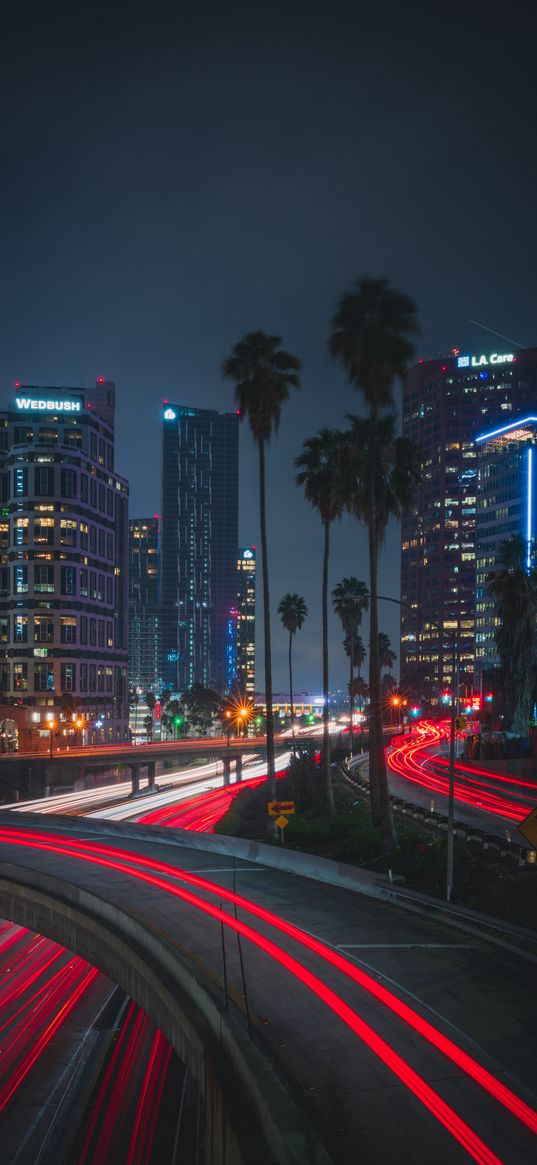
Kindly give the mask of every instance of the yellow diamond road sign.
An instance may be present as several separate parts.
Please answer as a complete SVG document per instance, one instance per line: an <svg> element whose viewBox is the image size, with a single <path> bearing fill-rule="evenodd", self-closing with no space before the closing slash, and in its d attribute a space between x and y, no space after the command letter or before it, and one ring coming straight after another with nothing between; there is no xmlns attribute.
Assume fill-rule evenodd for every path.
<svg viewBox="0 0 537 1165"><path fill-rule="evenodd" d="M528 842L529 842L533 849L537 850L537 806L528 815L523 821L518 824L518 830Z"/></svg>
<svg viewBox="0 0 537 1165"><path fill-rule="evenodd" d="M279 827L280 829L284 829L288 823L288 819L282 815L281 815L276 818L276 823Z"/></svg>

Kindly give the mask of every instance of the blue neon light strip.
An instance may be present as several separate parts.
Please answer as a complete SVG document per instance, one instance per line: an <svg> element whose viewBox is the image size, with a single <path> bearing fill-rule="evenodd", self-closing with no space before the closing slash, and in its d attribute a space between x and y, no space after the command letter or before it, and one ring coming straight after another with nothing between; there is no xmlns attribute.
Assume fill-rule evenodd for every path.
<svg viewBox="0 0 537 1165"><path fill-rule="evenodd" d="M527 492L527 570L529 574L531 567L532 543L533 535L533 449L529 448L527 452L528 477Z"/></svg>
<svg viewBox="0 0 537 1165"><path fill-rule="evenodd" d="M519 420L513 421L506 425L487 433L481 435L475 438L476 443L481 442L514 429L520 428L529 423L537 423L537 416L529 416Z"/></svg>

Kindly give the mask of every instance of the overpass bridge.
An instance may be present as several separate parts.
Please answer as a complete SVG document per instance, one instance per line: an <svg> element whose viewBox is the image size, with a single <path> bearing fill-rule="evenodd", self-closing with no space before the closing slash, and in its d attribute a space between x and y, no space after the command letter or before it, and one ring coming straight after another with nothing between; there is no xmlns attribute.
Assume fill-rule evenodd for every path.
<svg viewBox="0 0 537 1165"><path fill-rule="evenodd" d="M184 765L202 758L208 761L221 760L224 771L224 784L229 784L233 770L237 781L242 780L242 757L249 754L266 755L266 738L262 736L229 739L225 736L149 743L144 745L125 744L59 749L47 754L40 752L21 752L0 754L0 793L12 800L14 791L18 791L24 798L43 797L50 787L58 788L77 781L83 784L90 773L102 773L117 768L130 770L134 795L139 791L142 775L145 771L148 788L155 785L157 763L166 762L173 765ZM297 743L301 750L317 750L320 746L319 737L305 736L300 737ZM291 742L288 736L278 735L275 739L276 749L288 748Z"/></svg>
<svg viewBox="0 0 537 1165"><path fill-rule="evenodd" d="M432 1159L463 1165L470 1157L484 1165L523 1165L535 1157L537 1055L529 1016L534 1013L534 962L471 931L454 932L448 918L408 913L388 901L375 876L304 855L291 855L277 848L176 830L65 818L4 813L0 813L0 914L57 941L100 968L149 1013L201 1085L206 1113L208 1165L354 1165L361 1160L386 1165L402 1157L414 1163Z"/></svg>

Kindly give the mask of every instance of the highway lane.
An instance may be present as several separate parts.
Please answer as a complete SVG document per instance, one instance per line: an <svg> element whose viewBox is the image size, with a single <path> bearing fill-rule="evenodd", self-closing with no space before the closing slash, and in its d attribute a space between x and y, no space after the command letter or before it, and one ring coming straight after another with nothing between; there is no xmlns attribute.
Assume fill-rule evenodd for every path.
<svg viewBox="0 0 537 1165"><path fill-rule="evenodd" d="M484 762L478 767L468 765L458 758L455 768L455 798L457 819L491 833L503 833L522 846L526 844L515 827L537 805L537 783L528 779L522 780L502 771L488 772ZM449 783L449 762L446 755L449 732L449 722L422 721L411 735L396 737L387 751L387 759L390 772L390 789L393 794L430 809L432 804L438 812L447 814Z"/></svg>
<svg viewBox="0 0 537 1165"><path fill-rule="evenodd" d="M248 999L257 1037L268 1042L272 1052L308 1099L313 1115L337 1141L337 1162L354 1161L357 1145L369 1160L391 1161L403 1134L412 1146L416 1163L435 1153L443 1161L457 1161L462 1150L444 1138L450 1134L476 1160L526 1162L535 1151L536 1112L524 1107L524 1094L534 1081L537 1063L530 1031L523 1037L523 1018L533 1006L534 968L520 963L519 957L491 948L480 939L462 940L443 924L409 917L393 907L268 870L242 863L238 871L219 854L220 872L204 877L210 856L165 846L165 863L157 861L158 847L144 870L146 847L129 840L128 852L121 856L116 845L53 839L47 829L45 840L32 830L32 855L40 844L114 870L143 883L136 891L138 911L144 899L146 876L165 893L152 904L160 927L165 926L165 894L182 900L181 923L193 937L196 962L210 967L218 947L207 917L242 935L247 944ZM242 884L239 919L215 906L206 895L231 903L229 878L234 875ZM230 937L229 979L236 1001L242 998L235 946ZM491 993L503 1019L488 1026L487 998ZM377 992L378 980L391 986L394 999L388 1004ZM388 1127L379 1129L383 1108L388 1102L392 1119ZM450 1034L456 1049L447 1059L442 1037ZM417 1017L412 1024L400 1003L410 1001ZM255 926L241 921L254 905ZM312 935L326 948L325 954L311 946ZM424 1018L439 1033L432 1042ZM494 1081L510 1084L503 1096ZM292 922L302 933L301 937L285 928ZM345 952L350 958L334 961L334 952ZM513 974L517 974L517 996L512 999ZM353 959L362 975L352 977Z"/></svg>
<svg viewBox="0 0 537 1165"><path fill-rule="evenodd" d="M390 944L390 942L384 942L378 947L374 943L370 942L366 944L367 950L367 958L374 963L378 959L386 958L386 956L389 952L393 953L394 944ZM425 945L423 944L416 944L416 942L402 942L402 944L395 944L396 951L410 951L410 949L416 949ZM215 803L220 795L216 790L210 798L211 802ZM185 812L190 814L192 818L192 804L187 807L185 807ZM172 811L170 806L169 809L164 809L164 812L169 814L169 821L171 825L171 817ZM446 949L449 947L457 948L457 944L450 943L452 944L442 944ZM175 819L173 824L178 824L178 814L174 814ZM158 813L158 809L153 809L153 813ZM348 946L348 944L339 944L339 946ZM228 791L226 791L226 796L228 796ZM440 1158L444 1160L448 1158ZM208 808L205 805L205 810Z"/></svg>
<svg viewBox="0 0 537 1165"><path fill-rule="evenodd" d="M56 1077L63 1072L65 1056L74 1055L73 1033L81 1034L75 1023L78 1011L85 1016L82 1028L91 1026L91 1018L101 1007L103 991L107 999L112 989L105 977L99 975L100 990L92 975L84 992L84 973L91 974L87 964L55 944L24 929L5 922L3 934L0 929L0 973L4 978L12 972L10 949L16 947L18 972L17 989L17 1009L10 1026L5 1028L5 1038L19 1054L0 1060L0 1082L4 1098L4 1118L12 1132L7 1142L10 1155L27 1120L20 1115L35 1112L44 1080L50 1079L53 1094ZM32 811L45 814L56 812L81 814L90 810L97 816L104 815L117 819L140 815L140 809L164 812L179 800L191 802L208 787L223 786L222 765L208 764L166 774L158 793L129 801L130 782L77 793L63 794L27 804L17 803L10 807L16 812ZM129 1055L130 1073L121 1076L132 1110L132 1121L114 1130L105 1119L104 1142L115 1145L120 1161L127 1134L140 1117L135 1099L139 1095L145 1098L144 1111L154 1101L153 1082L162 1058L162 1050L154 1055L153 1042L158 1041L155 1027L144 1016L144 1036L137 1048L136 1058ZM36 1030L25 1018L35 1010L36 1002L50 995L51 976L57 1005L57 1021L51 1034L55 1040L36 1044ZM78 970L82 984L69 1009L61 1010L62 973L57 970L65 965ZM243 779L259 779L265 767L255 761L255 757L245 757ZM106 1114L107 1102L104 1095L97 1104L99 1113ZM39 1123L39 1130L31 1144L43 1137L44 1112ZM280 772L289 759L286 753L279 761ZM93 1153L101 1142L101 1132L98 1128ZM64 997L69 995L69 984L64 980ZM35 960L38 948L42 955L40 964ZM149 1123L151 1138L155 1133L154 1125ZM142 1141L137 1135L138 1152Z"/></svg>

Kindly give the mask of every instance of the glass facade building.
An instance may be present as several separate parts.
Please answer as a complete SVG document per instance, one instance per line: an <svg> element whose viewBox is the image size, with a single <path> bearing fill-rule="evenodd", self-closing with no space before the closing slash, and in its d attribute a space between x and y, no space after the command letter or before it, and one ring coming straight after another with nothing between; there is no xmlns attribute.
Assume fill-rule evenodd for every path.
<svg viewBox="0 0 537 1165"><path fill-rule="evenodd" d="M501 543L519 534L523 539L526 549L526 564L528 571L534 562L535 536L535 520L537 497L537 415L526 415L517 420L498 425L477 437L478 471L476 539L476 610L475 657L477 681L482 687L482 676L500 664L495 642L495 631L498 624L494 601L488 594L488 577L500 566L498 553Z"/></svg>
<svg viewBox="0 0 537 1165"><path fill-rule="evenodd" d="M130 519L129 524L129 680L132 688L140 688L145 692L160 687L160 673L162 654L161 614L160 601L160 539L158 514L151 517Z"/></svg>
<svg viewBox="0 0 537 1165"><path fill-rule="evenodd" d="M453 683L453 635L459 644L461 693L469 695L474 688L476 573L476 522L478 454L475 437L486 428L514 418L537 399L537 348L528 348L514 352L500 351L469 355L453 350L452 356L417 363L405 374L403 386L403 434L422 447L423 473L413 509L402 520L401 597L401 683L433 701Z"/></svg>
<svg viewBox="0 0 537 1165"><path fill-rule="evenodd" d="M253 700L255 692L255 615L256 593L256 547L239 548L237 563L238 581L237 615L236 630L237 635L236 658L237 677L236 682L238 693L246 695Z"/></svg>
<svg viewBox="0 0 537 1165"><path fill-rule="evenodd" d="M2 702L27 704L39 711L44 721L47 709L55 718L69 697L86 720L88 740L121 741L128 737L127 636L128 516L128 484L114 469L114 427L115 385L100 378L94 390L16 386L13 398L0 416L0 685Z"/></svg>
<svg viewBox="0 0 537 1165"><path fill-rule="evenodd" d="M171 690L182 692L196 683L224 692L231 687L236 674L236 631L238 516L238 415L165 403L163 407L163 422L161 568L163 681Z"/></svg>

